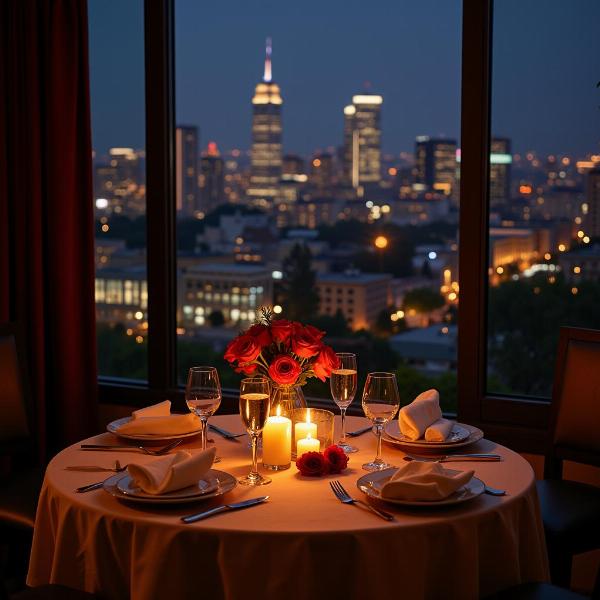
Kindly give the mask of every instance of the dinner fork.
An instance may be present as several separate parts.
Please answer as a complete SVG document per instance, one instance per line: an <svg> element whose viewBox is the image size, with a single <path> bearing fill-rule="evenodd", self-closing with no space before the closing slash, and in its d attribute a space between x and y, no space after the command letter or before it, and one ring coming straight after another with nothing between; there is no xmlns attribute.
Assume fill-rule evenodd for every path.
<svg viewBox="0 0 600 600"><path fill-rule="evenodd" d="M74 490L78 493L83 493L91 491L97 489L101 488L104 484L110 477L108 479L98 482L79 487ZM116 474L124 471L127 469L128 465L121 466L119 461L115 461L115 468L114 470Z"/></svg>
<svg viewBox="0 0 600 600"><path fill-rule="evenodd" d="M157 450L153 450L140 445L141 446L115 445L107 445L83 444L79 447L84 450L140 450L148 455L155 456L161 456L180 445L184 441L180 439L173 442L162 448Z"/></svg>
<svg viewBox="0 0 600 600"><path fill-rule="evenodd" d="M372 512L385 520L390 521L394 521L394 516L384 511L377 509L364 501L352 498L338 480L330 481L330 486L335 496L344 504L355 504Z"/></svg>

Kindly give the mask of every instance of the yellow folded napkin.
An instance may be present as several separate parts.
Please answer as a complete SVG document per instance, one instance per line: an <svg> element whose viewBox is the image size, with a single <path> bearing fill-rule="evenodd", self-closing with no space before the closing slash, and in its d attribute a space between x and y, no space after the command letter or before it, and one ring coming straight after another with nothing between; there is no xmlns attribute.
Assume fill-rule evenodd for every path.
<svg viewBox="0 0 600 600"><path fill-rule="evenodd" d="M409 439L413 441L422 437L428 427L438 420L442 418L442 413L439 404L439 392L433 388L422 393L410 404L402 408L399 412L399 425L401 433Z"/></svg>
<svg viewBox="0 0 600 600"><path fill-rule="evenodd" d="M449 436L452 430L454 423L455 422L444 418L440 418L428 427L425 432L425 440L433 442L444 442Z"/></svg>
<svg viewBox="0 0 600 600"><path fill-rule="evenodd" d="M128 435L180 435L200 431L200 420L196 415L189 413L182 415L174 414L170 414L171 402L167 400L163 402L140 409L133 412L131 420L117 428L117 434Z"/></svg>
<svg viewBox="0 0 600 600"><path fill-rule="evenodd" d="M438 501L446 498L470 481L475 471L457 471L445 469L439 462L425 462L413 461L400 468L384 485L381 490L381 498L395 499L411 501Z"/></svg>
<svg viewBox="0 0 600 600"><path fill-rule="evenodd" d="M174 491L197 484L210 469L214 461L216 450L214 447L193 455L186 451L181 451L161 457L144 464L129 464L127 468L129 474L135 484L147 493L156 495Z"/></svg>

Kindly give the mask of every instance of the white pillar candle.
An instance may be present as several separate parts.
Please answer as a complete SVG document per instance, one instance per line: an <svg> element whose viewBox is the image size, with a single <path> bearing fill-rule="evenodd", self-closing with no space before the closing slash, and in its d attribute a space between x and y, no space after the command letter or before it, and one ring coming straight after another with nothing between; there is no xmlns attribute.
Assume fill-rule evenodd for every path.
<svg viewBox="0 0 600 600"><path fill-rule="evenodd" d="M267 419L262 435L263 441L263 461L264 465L277 466L289 465L291 461L291 439L292 423L289 418L281 416L272 416Z"/></svg>
<svg viewBox="0 0 600 600"><path fill-rule="evenodd" d="M310 422L310 409L307 409L306 418L306 422L296 422L294 430L295 436L295 440L300 440L300 439L309 437L316 438L317 436L317 425Z"/></svg>
<svg viewBox="0 0 600 600"><path fill-rule="evenodd" d="M297 455L299 458L303 454L309 452L320 452L320 440L312 438L310 434L305 438L297 440Z"/></svg>

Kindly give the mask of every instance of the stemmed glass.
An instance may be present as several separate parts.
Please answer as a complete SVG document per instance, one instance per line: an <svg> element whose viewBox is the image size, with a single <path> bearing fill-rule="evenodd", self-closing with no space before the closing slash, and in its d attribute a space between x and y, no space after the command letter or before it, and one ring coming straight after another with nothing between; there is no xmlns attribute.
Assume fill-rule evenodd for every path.
<svg viewBox="0 0 600 600"><path fill-rule="evenodd" d="M245 477L238 480L241 485L263 485L271 483L271 479L258 473L257 462L257 452L258 438L264 427L270 411L270 387L269 380L263 376L242 379L240 389L240 415L251 439L252 455L252 468L250 473Z"/></svg>
<svg viewBox="0 0 600 600"><path fill-rule="evenodd" d="M340 440L337 444L346 453L358 452L357 448L351 445L346 442L345 421L346 410L353 400L356 392L357 384L357 366L356 355L352 353L336 353L340 364L339 368L333 370L330 376L330 387L333 400L340 409L341 413L341 436Z"/></svg>
<svg viewBox="0 0 600 600"><path fill-rule="evenodd" d="M207 444L207 422L209 417L213 415L219 407L221 402L221 388L217 368L206 366L191 367L189 370L185 393L186 404L189 410L200 418L201 424L201 440L202 450L206 450Z"/></svg>
<svg viewBox="0 0 600 600"><path fill-rule="evenodd" d="M382 460L381 455L381 439L383 426L395 416L399 408L400 400L395 373L379 372L368 373L363 393L362 404L365 414L373 423L375 433L377 437L377 452L374 460L361 466L366 471L376 471L385 469L393 466Z"/></svg>

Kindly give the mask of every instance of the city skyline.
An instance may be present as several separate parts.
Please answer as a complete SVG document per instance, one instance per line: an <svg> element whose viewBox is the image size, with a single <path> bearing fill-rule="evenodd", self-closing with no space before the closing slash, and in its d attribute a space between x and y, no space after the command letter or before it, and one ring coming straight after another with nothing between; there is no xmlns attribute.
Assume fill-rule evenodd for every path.
<svg viewBox="0 0 600 600"><path fill-rule="evenodd" d="M264 38L272 34L274 79L282 88L285 102L283 152L306 155L329 146L340 146L343 133L343 109L348 97L363 92L363 81L371 79L371 92L384 95L382 150L388 154L412 150L417 135L459 139L460 88L460 3L428 2L419 7L388 7L378 35L369 29L359 40L356 19L329 6L318 20L307 6L306 16L295 14L291 7L279 7L264 15L263 3L238 10L211 8L211 19L197 19L200 8L180 0L176 3L177 83L177 122L199 126L202 148L212 139L223 149L251 147L249 98L262 69ZM575 155L598 152L600 118L597 68L580 58L599 54L600 44L582 23L600 9L588 1L565 7L559 19L557 2L553 2L534 38L509 28L510 10L520 12L525 22L535 14L532 3L505 2L496 9L493 134L513 138L515 153L533 149L541 154L560 153ZM112 146L143 147L144 116L138 105L143 102L143 53L140 9L135 3L117 7L122 19L116 24L109 9L90 2L90 31L94 144L100 154ZM106 78L120 86L119 103L107 97ZM531 67L543 68L547 63L548 68L533 86L531 82ZM546 52L557 34L561 34L560 54ZM338 29L345 24L345 32L327 30L338 14ZM101 34L115 29L118 45ZM387 21L396 23L393 37ZM306 44L306 31L315 43ZM353 33L358 41L350 46ZM347 12L354 13L351 2Z"/></svg>

